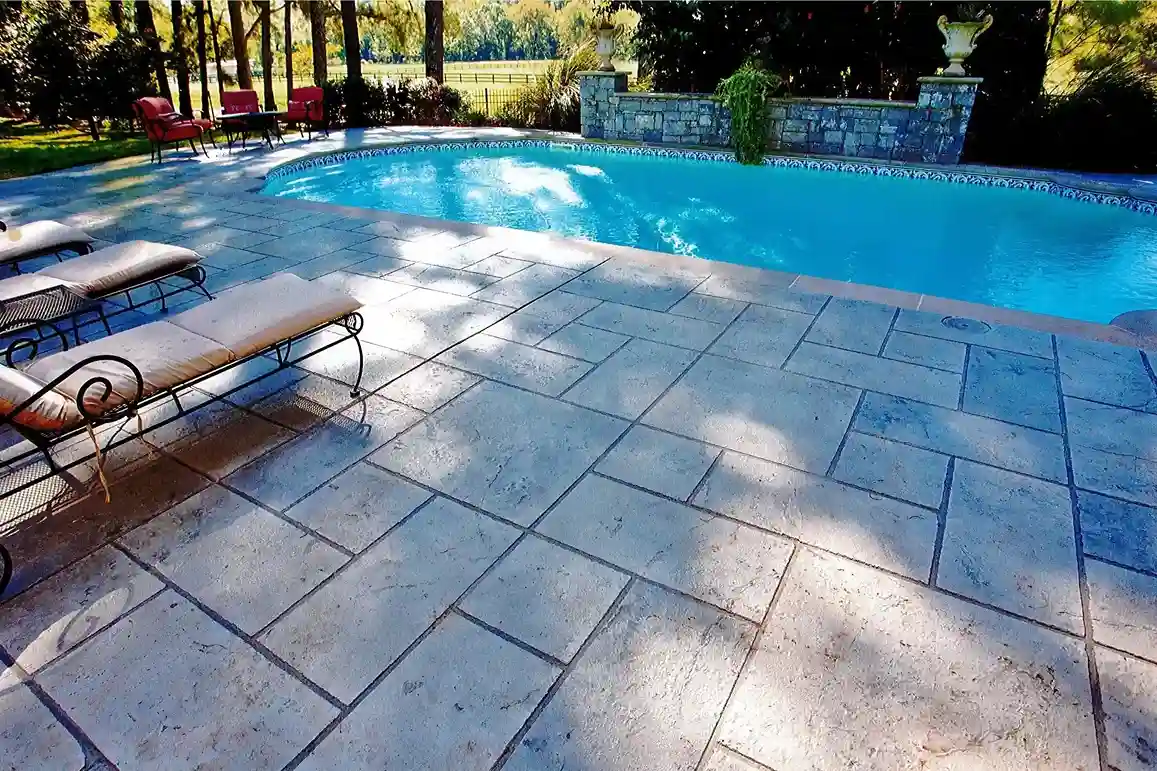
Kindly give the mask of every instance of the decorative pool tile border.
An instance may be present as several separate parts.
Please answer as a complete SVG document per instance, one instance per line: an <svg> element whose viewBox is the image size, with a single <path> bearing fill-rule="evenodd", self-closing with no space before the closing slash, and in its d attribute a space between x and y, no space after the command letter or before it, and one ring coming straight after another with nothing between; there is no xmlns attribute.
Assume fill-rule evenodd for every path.
<svg viewBox="0 0 1157 771"><path fill-rule="evenodd" d="M821 159L780 156L770 156L764 158L764 165L779 168L797 168L864 175L915 179L1015 189L1035 190L1082 202L1122 207L1143 214L1157 214L1157 202L1143 200L1127 195L1097 192L1040 178L970 172L952 172L893 163L885 164L855 160ZM424 141L316 155L283 164L271 169L265 179L274 179L309 169L334 165L354 159L432 151L456 151L484 146L501 149L536 147L562 149L585 153L597 153L676 158L683 160L736 163L734 153L727 151L617 144L604 142L580 142L539 139L490 140L481 139L464 141Z"/></svg>

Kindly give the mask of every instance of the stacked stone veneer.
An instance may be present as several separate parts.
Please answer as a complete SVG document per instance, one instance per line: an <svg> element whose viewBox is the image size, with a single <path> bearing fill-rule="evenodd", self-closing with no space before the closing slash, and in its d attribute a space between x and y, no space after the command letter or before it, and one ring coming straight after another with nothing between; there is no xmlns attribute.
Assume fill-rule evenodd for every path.
<svg viewBox="0 0 1157 771"><path fill-rule="evenodd" d="M942 164L958 164L981 78L926 77L920 79L920 90L917 102L838 99L777 99L769 101L769 150ZM730 146L730 112L709 94L628 93L625 73L587 72L581 75L581 133L588 138L702 146Z"/></svg>

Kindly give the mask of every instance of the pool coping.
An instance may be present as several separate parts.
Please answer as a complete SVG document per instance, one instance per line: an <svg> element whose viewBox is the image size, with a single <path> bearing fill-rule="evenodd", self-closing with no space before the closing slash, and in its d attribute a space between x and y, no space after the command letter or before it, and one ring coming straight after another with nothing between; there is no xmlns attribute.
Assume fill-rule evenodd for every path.
<svg viewBox="0 0 1157 771"><path fill-rule="evenodd" d="M913 179L1036 191L1086 203L1115 206L1142 214L1157 215L1157 201L1122 190L1120 184L1076 177L1066 172L967 165L948 168L936 165L804 154L772 153L764 157L763 165L775 168L800 168L808 170ZM406 154L428 150L453 150L484 146L507 148L530 145L540 147L563 145L580 151L676 158L710 162L737 163L734 153L728 149L586 139L581 137L552 135L543 137L426 139L386 142L372 146L312 153L276 165L266 171L262 179L267 180L312 168L333 165L352 159Z"/></svg>
<svg viewBox="0 0 1157 771"><path fill-rule="evenodd" d="M970 318L990 324L997 324L1137 348L1157 349L1157 334L1140 333L1109 323L1092 322L888 288L733 263L566 237L548 232L523 230L374 209L278 197L279 202L315 210L375 221L388 221L480 237L509 233L533 234L544 239L545 243L584 248L611 257L677 269L708 270L711 274L746 280L765 286L880 303L906 309ZM515 146L531 142L631 147L621 143L584 142L580 139L531 137L523 139L466 139L395 141L353 150L337 150L314 153L274 166L261 175L262 184L279 170L297 170L322 165L319 161L397 154L416 151L408 148L488 145ZM259 185L238 196L268 203L271 196L261 194ZM868 165L858 161L801 159L810 164L822 163ZM725 151L679 148L679 152L729 154ZM907 164L913 171L928 172L927 168ZM916 178L939 178L912 174ZM1157 203L1150 204L1157 214Z"/></svg>

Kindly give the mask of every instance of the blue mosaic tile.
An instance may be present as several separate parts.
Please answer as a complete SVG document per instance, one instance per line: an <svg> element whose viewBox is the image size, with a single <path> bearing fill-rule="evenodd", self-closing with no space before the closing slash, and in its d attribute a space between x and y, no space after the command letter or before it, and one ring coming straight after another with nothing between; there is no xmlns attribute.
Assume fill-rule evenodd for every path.
<svg viewBox="0 0 1157 771"><path fill-rule="evenodd" d="M1142 214L1157 215L1157 203L1117 194L1095 192L1042 179L970 172L952 172L895 164L882 164L860 161L769 156L764 159L764 165L777 168L800 168L817 171L926 180L959 184L967 184L1044 192L1080 202L1122 207ZM416 142L391 146L339 152L305 158L284 164L269 171L265 178L273 179L313 168L335 165L354 159L436 151L452 152L482 146L496 149L529 147L548 148L562 151L674 158L687 161L736 163L735 154L727 150L702 150L646 145L630 145L605 142L578 142L535 139L512 140L482 140L443 142Z"/></svg>

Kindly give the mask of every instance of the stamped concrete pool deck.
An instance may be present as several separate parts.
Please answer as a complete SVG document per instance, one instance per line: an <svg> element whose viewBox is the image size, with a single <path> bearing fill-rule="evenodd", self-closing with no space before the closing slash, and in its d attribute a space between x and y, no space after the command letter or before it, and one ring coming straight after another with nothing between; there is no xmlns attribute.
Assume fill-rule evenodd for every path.
<svg viewBox="0 0 1157 771"><path fill-rule="evenodd" d="M74 222L108 243L139 238L189 245L204 254L213 293L281 271L348 290L365 303L366 396L349 397L357 355L345 343L119 449L107 461L112 503L93 490L92 465L0 501L0 538L16 559L14 583L0 606L0 767L22 769L414 769L792 771L799 769L1153 769L1157 758L1157 348L1120 330L761 270L493 228L261 197L250 192L266 169L304 153L292 142L285 149L150 166L134 161L0 184L0 210L11 223L49 217ZM394 129L315 141L308 150L425 137L477 136L477 132ZM149 307L116 316L120 328L164 317ZM244 372L209 382L205 392L226 392ZM141 415L146 424L166 415L164 404ZM8 468L0 487L30 471Z"/></svg>

